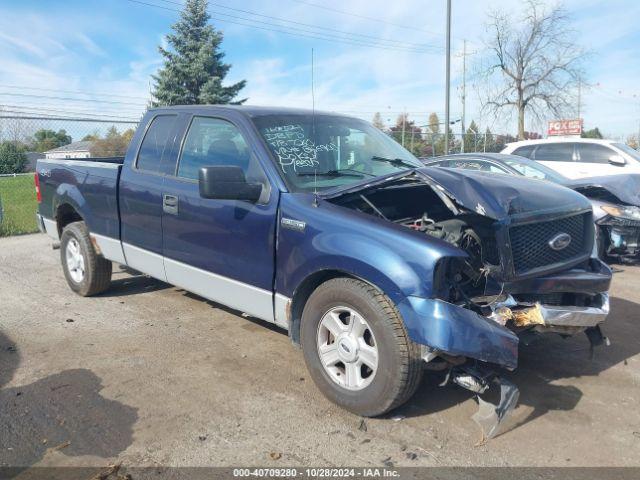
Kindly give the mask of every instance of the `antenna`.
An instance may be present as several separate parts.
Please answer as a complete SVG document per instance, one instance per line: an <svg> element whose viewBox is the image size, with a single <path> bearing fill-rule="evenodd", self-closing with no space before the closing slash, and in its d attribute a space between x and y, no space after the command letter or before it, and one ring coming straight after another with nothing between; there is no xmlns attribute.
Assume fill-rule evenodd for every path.
<svg viewBox="0 0 640 480"><path fill-rule="evenodd" d="M315 49L311 48L311 85L312 107L312 136L313 148L316 149L316 142L315 119L315 101L314 78L314 50ZM317 177L317 149L315 153L316 159L316 164L314 164L314 193L313 206L318 207Z"/></svg>

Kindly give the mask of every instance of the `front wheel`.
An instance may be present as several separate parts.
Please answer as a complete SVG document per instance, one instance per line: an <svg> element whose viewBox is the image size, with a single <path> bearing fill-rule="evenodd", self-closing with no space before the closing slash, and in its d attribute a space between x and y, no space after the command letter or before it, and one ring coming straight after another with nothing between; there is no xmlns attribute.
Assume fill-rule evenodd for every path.
<svg viewBox="0 0 640 480"><path fill-rule="evenodd" d="M309 298L303 312L301 328L301 341L306 364L314 381L325 396L338 405L354 413L365 416L381 415L395 408L408 400L418 387L422 374L422 365L419 346L409 339L399 314L392 302L376 288L359 280L348 278L338 278L327 281L316 289Z"/></svg>
<svg viewBox="0 0 640 480"><path fill-rule="evenodd" d="M112 271L112 263L96 253L89 236L89 232L84 221L70 223L64 228L61 238L60 246L61 260L65 277L70 288L81 296L91 296L103 292L110 286Z"/></svg>

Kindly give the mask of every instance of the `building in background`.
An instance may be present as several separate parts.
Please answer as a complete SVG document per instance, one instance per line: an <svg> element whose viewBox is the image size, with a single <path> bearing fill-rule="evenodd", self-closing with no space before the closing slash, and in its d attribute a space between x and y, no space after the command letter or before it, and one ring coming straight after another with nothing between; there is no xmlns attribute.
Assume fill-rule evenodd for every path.
<svg viewBox="0 0 640 480"><path fill-rule="evenodd" d="M45 158L50 159L72 159L89 158L91 155L90 151L93 144L93 141L77 141L51 150L45 151Z"/></svg>

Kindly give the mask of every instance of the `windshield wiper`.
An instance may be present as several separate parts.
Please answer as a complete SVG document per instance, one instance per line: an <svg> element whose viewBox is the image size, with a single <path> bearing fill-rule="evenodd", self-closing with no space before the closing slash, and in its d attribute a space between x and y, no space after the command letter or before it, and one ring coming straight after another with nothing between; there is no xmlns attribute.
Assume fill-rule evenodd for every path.
<svg viewBox="0 0 640 480"><path fill-rule="evenodd" d="M399 158L389 158L373 155L370 160L382 162L389 163L395 166L403 166L411 168L418 168L418 166L413 164L406 160Z"/></svg>
<svg viewBox="0 0 640 480"><path fill-rule="evenodd" d="M342 169L338 170L333 170L313 172L300 172L295 174L298 176L312 176L335 177L345 176L356 177L362 177L366 175L371 176L376 176L371 173L348 169Z"/></svg>

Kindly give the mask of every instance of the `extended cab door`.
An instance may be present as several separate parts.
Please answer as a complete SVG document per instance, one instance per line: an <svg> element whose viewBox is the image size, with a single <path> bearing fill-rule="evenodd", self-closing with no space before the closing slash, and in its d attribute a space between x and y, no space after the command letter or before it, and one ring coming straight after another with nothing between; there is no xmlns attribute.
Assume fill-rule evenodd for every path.
<svg viewBox="0 0 640 480"><path fill-rule="evenodd" d="M193 116L185 136L174 177L165 177L163 197L171 200L170 205L165 203L162 215L163 251L167 281L204 297L265 320L273 321L273 291L276 219L277 214L278 190L271 187L250 141L249 132L223 118L204 116ZM204 199L199 196L198 176L201 166L232 165L241 167L249 181L263 183L262 197L256 204L237 200Z"/></svg>
<svg viewBox="0 0 640 480"><path fill-rule="evenodd" d="M128 266L159 279L166 281L162 255L162 192L165 174L175 168L175 158L178 154L174 150L179 114L158 113L148 122L138 149L134 152L128 167L123 168L119 186L119 199L121 222L121 239L126 260Z"/></svg>

